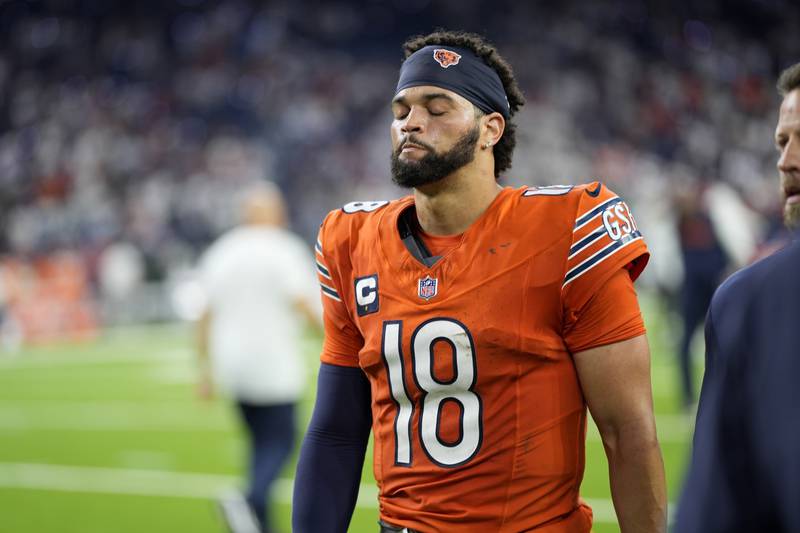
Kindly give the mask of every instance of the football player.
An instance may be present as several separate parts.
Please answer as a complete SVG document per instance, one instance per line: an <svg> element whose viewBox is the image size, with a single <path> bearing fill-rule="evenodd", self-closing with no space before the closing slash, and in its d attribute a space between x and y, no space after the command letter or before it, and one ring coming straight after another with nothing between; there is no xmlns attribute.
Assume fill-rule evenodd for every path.
<svg viewBox="0 0 800 533"><path fill-rule="evenodd" d="M346 531L355 504L369 432L374 434L373 470L378 484L381 532L589 532L592 524L592 511L578 496L584 468L587 405L599 427L608 456L613 497L622 531L663 532L666 508L664 473L653 416L648 345L633 283L647 263L648 251L626 202L601 184L512 189L500 187L495 179L510 166L516 131L510 119L524 102L510 68L491 45L475 34L441 31L405 42L405 58L391 105L392 172L395 183L413 189L413 195L391 202L354 202L330 213L322 224L315 250L325 312L325 335L316 404L297 468L292 526L297 533Z"/></svg>

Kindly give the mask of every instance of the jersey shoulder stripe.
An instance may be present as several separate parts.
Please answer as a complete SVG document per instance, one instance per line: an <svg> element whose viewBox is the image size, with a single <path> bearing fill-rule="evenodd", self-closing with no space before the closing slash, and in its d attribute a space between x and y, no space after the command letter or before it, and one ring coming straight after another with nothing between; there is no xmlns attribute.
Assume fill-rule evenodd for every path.
<svg viewBox="0 0 800 533"><path fill-rule="evenodd" d="M324 228L324 224L321 226L319 234L315 243L315 262L322 295L339 302L342 301L340 295L333 285L333 280L331 272L326 263L322 242L322 233Z"/></svg>
<svg viewBox="0 0 800 533"><path fill-rule="evenodd" d="M317 270L320 275L329 280L332 279L330 275L330 272L326 267L321 261L319 258L316 261Z"/></svg>
<svg viewBox="0 0 800 533"><path fill-rule="evenodd" d="M575 229L576 231L592 221L608 208L623 201L617 196L611 197L613 198L608 199L599 205L591 207L588 211L578 216L575 222Z"/></svg>
<svg viewBox="0 0 800 533"><path fill-rule="evenodd" d="M581 191L575 210L572 238L567 256L566 270L563 281L562 288L566 287L578 279L592 272L599 272L600 279L606 277L608 273L637 258L636 254L646 255L647 251L642 235L628 206L623 199L599 182L579 187Z"/></svg>
<svg viewBox="0 0 800 533"><path fill-rule="evenodd" d="M634 242L643 239L641 234L638 230L628 235L619 240L606 245L605 247L596 252L591 256L580 263L567 272L563 286L565 286L603 261L615 253L619 250L628 246Z"/></svg>
<svg viewBox="0 0 800 533"><path fill-rule="evenodd" d="M592 228L586 236L570 247L568 259L572 258L584 248L601 238L605 233L604 225L600 224L597 226Z"/></svg>
<svg viewBox="0 0 800 533"><path fill-rule="evenodd" d="M324 263L324 258L321 251L317 252L316 263L318 278L321 288L322 294L341 302L341 297L337 291L333 286L333 279L330 271Z"/></svg>
<svg viewBox="0 0 800 533"><path fill-rule="evenodd" d="M315 245L316 267L322 295L338 302L351 298L350 279L352 275L352 249L360 239L374 239L375 230L387 207L398 203L385 201L356 201L329 212L322 223Z"/></svg>
<svg viewBox="0 0 800 533"><path fill-rule="evenodd" d="M339 302L342 301L340 296L338 292L332 287L320 281L321 290L323 295L333 299Z"/></svg>

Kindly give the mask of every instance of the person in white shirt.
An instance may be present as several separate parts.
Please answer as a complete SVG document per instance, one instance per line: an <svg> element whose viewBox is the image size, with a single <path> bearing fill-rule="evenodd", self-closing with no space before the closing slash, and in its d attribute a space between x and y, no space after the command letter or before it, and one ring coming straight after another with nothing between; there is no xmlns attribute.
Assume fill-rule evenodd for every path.
<svg viewBox="0 0 800 533"><path fill-rule="evenodd" d="M287 229L285 204L279 190L269 182L247 192L243 207L243 224L222 235L204 254L199 264L200 280L207 297L207 305L198 325L198 351L200 371L198 394L203 398L212 398L215 384L236 402L250 438L250 459L249 486L246 499L258 522L246 528L237 527L223 502L225 516L234 531L271 531L267 500L270 487L293 449L295 435L295 406L304 393L307 370L302 353L301 340L306 322L321 326L321 306L312 256L304 241Z"/></svg>

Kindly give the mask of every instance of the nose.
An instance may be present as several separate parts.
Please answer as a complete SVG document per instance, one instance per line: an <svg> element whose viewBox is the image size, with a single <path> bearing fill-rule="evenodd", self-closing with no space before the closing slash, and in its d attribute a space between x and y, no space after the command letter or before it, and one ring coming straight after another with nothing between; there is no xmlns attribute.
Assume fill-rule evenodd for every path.
<svg viewBox="0 0 800 533"><path fill-rule="evenodd" d="M413 133L419 133L423 132L425 127L423 113L420 109L415 106L412 106L401 125L401 131L406 134Z"/></svg>
<svg viewBox="0 0 800 533"><path fill-rule="evenodd" d="M800 170L800 136L796 135L792 135L786 145L784 146L777 164L779 171L784 172L788 172Z"/></svg>

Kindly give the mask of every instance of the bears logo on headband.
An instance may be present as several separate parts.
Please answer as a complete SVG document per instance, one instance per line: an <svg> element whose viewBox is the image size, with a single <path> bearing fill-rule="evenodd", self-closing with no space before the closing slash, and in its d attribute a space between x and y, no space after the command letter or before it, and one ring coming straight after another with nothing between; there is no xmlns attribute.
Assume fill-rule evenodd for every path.
<svg viewBox="0 0 800 533"><path fill-rule="evenodd" d="M445 49L435 49L433 52L433 56L435 60L439 63L442 68L447 68L450 66L458 64L462 56L455 52Z"/></svg>
<svg viewBox="0 0 800 533"><path fill-rule="evenodd" d="M507 120L511 117L511 111L502 82L497 72L480 56L470 49L444 44L426 46L414 52L404 60L400 70L400 74L395 91L395 95L407 88L417 86L436 86L455 92L469 101L486 114L498 112ZM458 68L448 68L458 64Z"/></svg>

